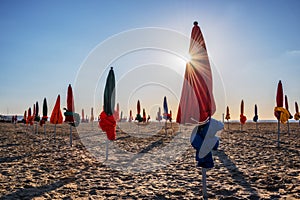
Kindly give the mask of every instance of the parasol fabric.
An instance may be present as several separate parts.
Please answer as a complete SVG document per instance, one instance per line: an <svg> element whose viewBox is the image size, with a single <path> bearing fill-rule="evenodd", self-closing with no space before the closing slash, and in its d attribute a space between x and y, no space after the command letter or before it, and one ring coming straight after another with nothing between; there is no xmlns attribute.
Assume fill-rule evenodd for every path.
<svg viewBox="0 0 300 200"><path fill-rule="evenodd" d="M41 120L40 123L41 127L47 120L48 118L47 114L48 116L48 111L47 102L46 98L44 98L43 103L43 115Z"/></svg>
<svg viewBox="0 0 300 200"><path fill-rule="evenodd" d="M168 108L167 99L165 95L163 103L164 113L163 114L163 118L167 120L170 120L171 116L169 113Z"/></svg>
<svg viewBox="0 0 300 200"><path fill-rule="evenodd" d="M114 117L117 122L120 120L120 114L119 103L117 103L116 109L113 114Z"/></svg>
<svg viewBox="0 0 300 200"><path fill-rule="evenodd" d="M142 122L143 120L143 119L140 113L141 109L140 106L140 102L138 99L137 104L137 114L135 120L139 121L137 122Z"/></svg>
<svg viewBox="0 0 300 200"><path fill-rule="evenodd" d="M225 119L228 120L230 119L230 114L228 105L226 109L226 114Z"/></svg>
<svg viewBox="0 0 300 200"><path fill-rule="evenodd" d="M258 121L258 111L257 106L255 103L254 110L254 114L253 121L256 122Z"/></svg>
<svg viewBox="0 0 300 200"><path fill-rule="evenodd" d="M63 118L62 113L60 107L60 96L59 94L56 100L56 102L51 114L50 119L50 123L53 124L62 124L63 122Z"/></svg>
<svg viewBox="0 0 300 200"><path fill-rule="evenodd" d="M115 140L116 138L116 122L113 116L114 115L108 115L104 112L106 111L102 111L100 115L100 120L99 125L104 132L106 132L108 140Z"/></svg>
<svg viewBox="0 0 300 200"><path fill-rule="evenodd" d="M183 86L176 121L179 123L194 123L194 121L202 122L211 117L215 112L215 103L213 95L212 74L206 47L203 35L197 22L194 22L194 26L192 30L191 36L189 53L190 53L192 60L186 64L186 68L184 78Z"/></svg>
<svg viewBox="0 0 300 200"><path fill-rule="evenodd" d="M158 110L156 120L160 122L162 119L161 113L161 109L159 106Z"/></svg>
<svg viewBox="0 0 300 200"><path fill-rule="evenodd" d="M37 101L35 105L35 110L34 121L39 122L40 121L39 110L39 105Z"/></svg>
<svg viewBox="0 0 300 200"><path fill-rule="evenodd" d="M223 123L220 122L212 118L206 123L201 125L196 126L193 130L191 136L190 141L192 145L196 150L196 156L197 166L200 167L206 168L210 168L214 167L214 164L212 156L212 150L217 150L219 143L219 139L216 135L217 132L222 130L224 127Z"/></svg>
<svg viewBox="0 0 300 200"><path fill-rule="evenodd" d="M31 108L28 109L28 114L27 118L26 123L27 124L33 125L33 116L31 114Z"/></svg>
<svg viewBox="0 0 300 200"><path fill-rule="evenodd" d="M103 110L100 115L99 125L102 130L106 132L108 140L115 140L116 138L116 121L113 115L113 112L115 104L115 77L114 72L112 66L107 77L104 92L104 101Z"/></svg>
<svg viewBox="0 0 300 200"><path fill-rule="evenodd" d="M91 114L90 121L93 122L94 120L93 107L91 109Z"/></svg>
<svg viewBox="0 0 300 200"><path fill-rule="evenodd" d="M64 113L65 118L65 122L66 122L73 126L77 127L79 125L80 121L80 115L77 113L75 113L74 101L72 88L71 85L72 84L69 84L67 94L67 109L65 109L66 111Z"/></svg>
<svg viewBox="0 0 300 200"><path fill-rule="evenodd" d="M241 124L245 124L247 119L245 115L244 114L244 102L242 99L241 103L241 107L240 122Z"/></svg>
<svg viewBox="0 0 300 200"><path fill-rule="evenodd" d="M146 112L144 108L143 111L143 116L142 121L145 122L146 122Z"/></svg>
<svg viewBox="0 0 300 200"><path fill-rule="evenodd" d="M128 121L131 122L133 120L132 111L131 109L129 113L129 117Z"/></svg>
<svg viewBox="0 0 300 200"><path fill-rule="evenodd" d="M299 120L300 118L299 108L297 102L295 102L295 112L296 110L294 117L295 120Z"/></svg>
<svg viewBox="0 0 300 200"><path fill-rule="evenodd" d="M293 117L289 110L288 99L287 95L285 95L285 109L288 111L289 115L289 119L292 119Z"/></svg>

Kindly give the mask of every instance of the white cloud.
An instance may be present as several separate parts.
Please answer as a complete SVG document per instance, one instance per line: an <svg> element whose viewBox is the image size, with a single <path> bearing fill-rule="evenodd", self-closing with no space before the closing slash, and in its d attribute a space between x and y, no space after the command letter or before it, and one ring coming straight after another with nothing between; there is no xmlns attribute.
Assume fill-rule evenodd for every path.
<svg viewBox="0 0 300 200"><path fill-rule="evenodd" d="M300 56L300 50L291 50L286 52L287 55L296 56Z"/></svg>

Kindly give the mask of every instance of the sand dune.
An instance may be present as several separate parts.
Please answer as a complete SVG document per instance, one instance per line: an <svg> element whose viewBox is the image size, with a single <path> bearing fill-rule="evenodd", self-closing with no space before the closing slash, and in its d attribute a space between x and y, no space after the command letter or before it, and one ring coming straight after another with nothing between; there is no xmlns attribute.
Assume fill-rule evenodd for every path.
<svg viewBox="0 0 300 200"><path fill-rule="evenodd" d="M39 127L39 134L33 133L31 127L27 128L22 124L15 125L0 123L0 199L128 199L202 199L201 170L195 167L194 150L189 143L189 136L193 126L179 126L175 124L168 124L168 130L162 129L164 124L154 124L131 132L118 130L116 141L109 143L109 159L105 161L105 134L98 129L97 124L82 124L77 131L73 128L73 148L69 144L69 128L67 124L57 126L56 141L53 137L54 125L47 124L46 128L47 132L44 136L43 129ZM287 134L287 125L282 125L281 147L277 149L277 124L273 123L258 124L258 131L253 123L246 124L241 132L239 123L225 125L226 130L219 136L221 140L219 150L213 152L215 164L214 168L207 171L207 186L209 199L300 199L300 138L300 126L296 123L290 123L290 134ZM147 135L147 130L158 130ZM120 126L130 126L130 124L122 124ZM138 127L130 127L134 130Z"/></svg>

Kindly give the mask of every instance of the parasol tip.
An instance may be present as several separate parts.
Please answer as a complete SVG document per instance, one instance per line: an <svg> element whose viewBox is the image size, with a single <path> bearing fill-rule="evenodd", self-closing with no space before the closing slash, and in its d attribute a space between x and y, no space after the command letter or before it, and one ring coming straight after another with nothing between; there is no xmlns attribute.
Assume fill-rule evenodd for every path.
<svg viewBox="0 0 300 200"><path fill-rule="evenodd" d="M113 70L113 67L111 67L111 70Z"/></svg>
<svg viewBox="0 0 300 200"><path fill-rule="evenodd" d="M195 20L193 24L195 25L193 26L195 26L199 25L198 24L197 20L196 22Z"/></svg>

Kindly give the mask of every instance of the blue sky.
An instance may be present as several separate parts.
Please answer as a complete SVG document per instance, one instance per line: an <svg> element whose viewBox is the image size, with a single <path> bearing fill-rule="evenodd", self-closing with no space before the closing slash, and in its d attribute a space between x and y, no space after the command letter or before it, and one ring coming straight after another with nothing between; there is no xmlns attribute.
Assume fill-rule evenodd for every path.
<svg viewBox="0 0 300 200"><path fill-rule="evenodd" d="M98 45L112 36L132 29L148 27L159 27L173 30L189 37L194 21L198 21L205 38L208 51L213 66L215 93L217 108L216 118L220 118L227 105L230 107L233 119L238 119L240 102L243 98L245 103L245 113L249 120L253 117L254 104L258 105L260 118L273 119L273 111L275 104L275 94L278 81L283 80L284 93L288 95L291 113L294 114L294 101L300 102L299 81L300 65L300 22L300 2L296 0L278 1L280 0L252 1L166 1L76 1L71 0L55 1L46 1L31 0L27 1L11 0L0 0L0 7L0 81L0 113L21 114L38 100L41 105L44 97L46 97L51 111L57 95L61 93L61 103L64 107L68 83L74 84L80 68L93 49ZM83 107L88 114L91 106L80 103L75 110L80 113ZM176 98L170 97L170 106L173 110L177 110ZM80 95L75 92L75 103L80 101ZM99 89L97 98L102 99L101 89ZM181 87L181 83L174 81L174 85ZM121 71L116 70L116 75L120 75ZM101 111L95 108L95 114ZM161 103L164 95L162 91ZM117 64L122 65L120 60Z"/></svg>

